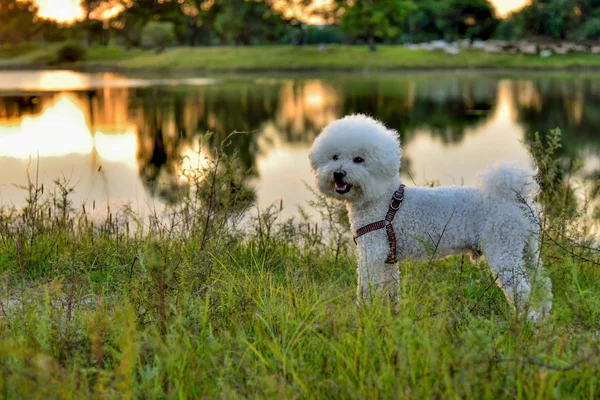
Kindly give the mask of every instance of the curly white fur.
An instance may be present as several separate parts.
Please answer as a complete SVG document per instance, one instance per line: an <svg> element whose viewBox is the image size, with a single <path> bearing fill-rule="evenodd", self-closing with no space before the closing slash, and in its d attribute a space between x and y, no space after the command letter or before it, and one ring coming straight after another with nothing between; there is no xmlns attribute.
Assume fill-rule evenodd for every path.
<svg viewBox="0 0 600 400"><path fill-rule="evenodd" d="M476 254L483 253L498 283L508 298L520 309L528 302L528 316L536 321L549 313L551 308L551 280L542 274L539 252L539 228L537 207L533 200L539 189L534 177L534 172L503 164L485 173L477 187L454 186L433 188L419 187L406 187L403 202L393 221L397 242L398 259L428 259L469 252ZM309 156L319 190L326 195L346 202L353 231L361 227L384 218L388 210L391 197L401 183L400 172L401 151L398 134L372 118L362 115L351 115L333 122L327 126L315 140ZM371 288L395 292L400 277L398 265L383 263L388 254L388 242L385 230L377 230L359 237L358 295L363 299L369 297ZM530 302L533 285L539 285L542 293L540 302Z"/></svg>

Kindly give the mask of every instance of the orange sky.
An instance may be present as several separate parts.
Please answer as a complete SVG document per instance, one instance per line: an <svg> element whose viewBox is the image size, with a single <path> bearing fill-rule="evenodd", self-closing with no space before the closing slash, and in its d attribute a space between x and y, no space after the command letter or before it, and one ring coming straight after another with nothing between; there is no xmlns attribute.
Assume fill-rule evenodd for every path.
<svg viewBox="0 0 600 400"><path fill-rule="evenodd" d="M83 16L83 12L80 6L80 0L36 0L39 7L39 12L42 17L50 18L58 20L62 22L68 22ZM505 16L508 12L522 7L528 0L490 0L491 2L496 8L500 16Z"/></svg>
<svg viewBox="0 0 600 400"><path fill-rule="evenodd" d="M51 18L63 22L71 21L83 17L83 11L80 6L80 0L36 0L39 8L39 15L46 18Z"/></svg>
<svg viewBox="0 0 600 400"><path fill-rule="evenodd" d="M499 16L503 17L507 15L510 11L516 10L524 6L529 0L489 0L495 7L497 11Z"/></svg>

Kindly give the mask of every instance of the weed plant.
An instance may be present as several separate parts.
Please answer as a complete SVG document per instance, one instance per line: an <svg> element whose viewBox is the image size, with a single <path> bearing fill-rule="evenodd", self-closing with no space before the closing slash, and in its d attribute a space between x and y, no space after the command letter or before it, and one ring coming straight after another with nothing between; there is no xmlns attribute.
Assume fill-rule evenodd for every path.
<svg viewBox="0 0 600 400"><path fill-rule="evenodd" d="M356 398L600 398L600 253L577 222L586 204L576 205L569 171L559 159L560 135L556 133L533 142L532 152L538 161L543 192L540 199L549 211L544 214L543 258L554 285L554 307L550 319L537 326L518 318L507 305L487 267L460 256L432 262L401 262L400 301L394 305L378 299L368 306L356 306L355 250L341 205L317 196L314 204L323 221L314 224L303 211L298 220L282 220L281 204L256 212L251 191L243 185L244 174L235 158L219 150L206 165L184 171L187 183L176 204L145 222L127 208L116 212L108 208L100 220L93 204L75 208L69 197L76 188L59 179L53 188L39 186L34 176L26 188L28 203L22 210L4 206L0 212L0 396L7 399L30 398Z"/></svg>

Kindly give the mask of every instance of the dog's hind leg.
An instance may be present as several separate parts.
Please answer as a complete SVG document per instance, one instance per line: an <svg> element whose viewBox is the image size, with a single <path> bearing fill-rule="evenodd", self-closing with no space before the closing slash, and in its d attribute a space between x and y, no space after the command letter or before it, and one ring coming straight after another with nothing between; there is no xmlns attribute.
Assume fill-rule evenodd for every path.
<svg viewBox="0 0 600 400"><path fill-rule="evenodd" d="M543 267L543 263L541 259L540 249L539 232L535 229L534 234L529 235L529 240L525 247L525 259L530 272L530 278L533 288L531 303L532 307L543 317L549 315L552 308L552 282Z"/></svg>
<svg viewBox="0 0 600 400"><path fill-rule="evenodd" d="M523 260L520 256L506 254L498 254L493 250L485 252L489 266L497 281L498 286L502 289L508 301L514 305L518 312L522 309L523 305L528 301L531 291L531 286L525 268Z"/></svg>
<svg viewBox="0 0 600 400"><path fill-rule="evenodd" d="M518 234L522 229L516 226L511 227L509 223L496 228L481 246L491 270L496 277L498 285L502 288L507 299L514 305L518 312L526 310L529 318L533 320L541 320L549 311L547 304L543 304L539 307L530 307L533 282L535 275L531 273L536 267L529 264L532 257L526 257L526 248L529 244L528 233Z"/></svg>

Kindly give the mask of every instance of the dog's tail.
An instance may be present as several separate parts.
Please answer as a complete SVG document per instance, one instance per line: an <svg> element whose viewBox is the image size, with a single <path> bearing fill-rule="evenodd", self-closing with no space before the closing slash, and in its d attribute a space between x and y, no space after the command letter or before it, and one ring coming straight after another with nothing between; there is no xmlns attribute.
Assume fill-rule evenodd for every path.
<svg viewBox="0 0 600 400"><path fill-rule="evenodd" d="M479 187L484 192L492 196L499 197L512 201L525 202L531 204L539 192L539 186L535 178L537 171L528 169L521 168L508 164L503 164L492 168L481 175Z"/></svg>

